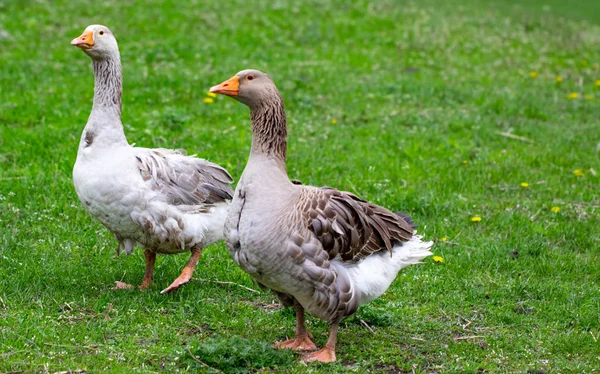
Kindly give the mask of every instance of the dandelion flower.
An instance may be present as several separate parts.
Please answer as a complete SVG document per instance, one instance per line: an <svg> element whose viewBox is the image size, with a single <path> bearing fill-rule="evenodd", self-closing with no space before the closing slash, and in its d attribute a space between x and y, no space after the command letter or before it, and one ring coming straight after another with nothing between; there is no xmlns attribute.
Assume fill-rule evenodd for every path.
<svg viewBox="0 0 600 374"><path fill-rule="evenodd" d="M483 219L479 216L473 216L471 219L472 222L479 222Z"/></svg>
<svg viewBox="0 0 600 374"><path fill-rule="evenodd" d="M551 209L552 212L555 213L559 213L560 211L560 207L556 206L553 206Z"/></svg>
<svg viewBox="0 0 600 374"><path fill-rule="evenodd" d="M216 94L212 92L208 92L205 94L209 97L213 98L217 97L217 94Z"/></svg>
<svg viewBox="0 0 600 374"><path fill-rule="evenodd" d="M443 237L440 239L444 242L447 241L447 237L443 236L445 237Z"/></svg>
<svg viewBox="0 0 600 374"><path fill-rule="evenodd" d="M207 97L203 99L204 103L209 104L213 103L214 101L214 99L210 97Z"/></svg>
<svg viewBox="0 0 600 374"><path fill-rule="evenodd" d="M466 165L468 162L467 160L463 160L462 163Z"/></svg>
<svg viewBox="0 0 600 374"><path fill-rule="evenodd" d="M520 183L521 187L527 188L528 186L529 188L529 184L527 182L524 182Z"/></svg>
<svg viewBox="0 0 600 374"><path fill-rule="evenodd" d="M529 73L529 76L532 78L536 78L538 76L538 72L533 71Z"/></svg>
<svg viewBox="0 0 600 374"><path fill-rule="evenodd" d="M432 258L434 262L438 263L442 263L444 262L444 258L440 256L433 256L433 258Z"/></svg>
<svg viewBox="0 0 600 374"><path fill-rule="evenodd" d="M337 119L332 119L331 122L331 124L335 125L335 123L336 125L338 121L337 120Z"/></svg>
<svg viewBox="0 0 600 374"><path fill-rule="evenodd" d="M557 76L556 79L556 83L561 83L563 80L564 79L560 76Z"/></svg>
<svg viewBox="0 0 600 374"><path fill-rule="evenodd" d="M577 99L579 96L579 94L575 92L571 92L568 96L568 99Z"/></svg>
<svg viewBox="0 0 600 374"><path fill-rule="evenodd" d="M574 175L578 177L582 177L584 176L584 172L580 169L577 169L573 171Z"/></svg>
<svg viewBox="0 0 600 374"><path fill-rule="evenodd" d="M595 83L596 86L599 87L600 87L600 80L596 80Z"/></svg>
<svg viewBox="0 0 600 374"><path fill-rule="evenodd" d="M594 96L590 94L588 94L583 97L587 100L593 100L594 98Z"/></svg>

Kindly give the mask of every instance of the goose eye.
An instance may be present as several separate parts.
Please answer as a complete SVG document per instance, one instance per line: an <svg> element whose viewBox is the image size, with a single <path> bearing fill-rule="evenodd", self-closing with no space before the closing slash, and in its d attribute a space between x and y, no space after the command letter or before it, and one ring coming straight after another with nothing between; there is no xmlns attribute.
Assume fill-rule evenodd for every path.
<svg viewBox="0 0 600 374"><path fill-rule="evenodd" d="M100 36L104 35L104 30L100 30L99 33L99 35L102 35Z"/></svg>
<svg viewBox="0 0 600 374"><path fill-rule="evenodd" d="M247 78L249 80L253 80L254 78L254 76L252 75L248 75Z"/></svg>

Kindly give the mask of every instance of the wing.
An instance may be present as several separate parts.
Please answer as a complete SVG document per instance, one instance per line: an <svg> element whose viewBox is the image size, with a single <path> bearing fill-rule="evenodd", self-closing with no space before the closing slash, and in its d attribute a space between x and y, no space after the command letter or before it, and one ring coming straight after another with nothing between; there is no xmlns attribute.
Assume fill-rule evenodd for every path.
<svg viewBox="0 0 600 374"><path fill-rule="evenodd" d="M413 230L410 224L402 217L384 208L367 202L348 192L342 192L328 187L318 188L305 186L301 198L303 202L302 215L304 222L322 244L324 249L328 252L330 259L340 255L344 261L357 261L379 251L387 249L391 254L395 243L408 241L413 235Z"/></svg>
<svg viewBox="0 0 600 374"><path fill-rule="evenodd" d="M168 202L173 205L190 205L209 204L231 200L233 196L233 190L230 185L234 181L229 173L223 168L218 165L203 159L185 155L183 152L177 150L159 149L148 149L140 148L136 155L138 167L143 180L151 184L152 189L163 194Z"/></svg>

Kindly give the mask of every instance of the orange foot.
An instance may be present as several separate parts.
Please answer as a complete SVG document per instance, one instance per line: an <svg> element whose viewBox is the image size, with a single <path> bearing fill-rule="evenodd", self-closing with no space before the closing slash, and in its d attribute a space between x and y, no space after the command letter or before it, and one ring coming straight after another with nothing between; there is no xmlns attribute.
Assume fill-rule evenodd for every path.
<svg viewBox="0 0 600 374"><path fill-rule="evenodd" d="M133 287L132 285L119 281L115 281L115 287L113 288L114 290L125 289L132 289Z"/></svg>
<svg viewBox="0 0 600 374"><path fill-rule="evenodd" d="M317 349L316 345L311 341L310 336L296 336L295 338L279 343L274 344L273 347L279 349L289 349L297 351L311 351Z"/></svg>
<svg viewBox="0 0 600 374"><path fill-rule="evenodd" d="M184 270L180 276L168 287L161 291L161 295L175 290L181 286L187 283L191 280L192 276L192 271L186 271Z"/></svg>
<svg viewBox="0 0 600 374"><path fill-rule="evenodd" d="M316 361L324 363L334 362L336 359L335 350L327 346L324 347L324 348L318 351L307 354L302 357L303 361L308 362L312 362Z"/></svg>
<svg viewBox="0 0 600 374"><path fill-rule="evenodd" d="M147 279L145 278L142 282L138 287L138 288L140 291L144 291L144 290L148 289L151 283L151 279Z"/></svg>

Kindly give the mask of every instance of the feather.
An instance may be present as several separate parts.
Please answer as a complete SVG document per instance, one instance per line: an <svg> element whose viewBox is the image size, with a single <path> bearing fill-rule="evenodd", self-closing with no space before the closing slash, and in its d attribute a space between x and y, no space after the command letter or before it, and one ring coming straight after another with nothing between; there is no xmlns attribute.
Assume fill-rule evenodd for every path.
<svg viewBox="0 0 600 374"><path fill-rule="evenodd" d="M149 149L139 148L136 157L140 173L145 180L150 182L154 190L164 195L169 203L173 205L190 205L211 204L231 200L233 196L233 190L229 184L234 181L227 171L218 165L203 159L185 155L180 151L164 149Z"/></svg>
<svg viewBox="0 0 600 374"><path fill-rule="evenodd" d="M344 261L358 261L382 250L392 252L396 244L410 240L413 234L413 229L405 218L377 205L371 204L348 192L343 192L327 187L320 188L308 186L299 186L302 190L298 206L303 207L301 216L307 227L321 243L325 251L329 254L329 258L333 258L339 254Z"/></svg>

